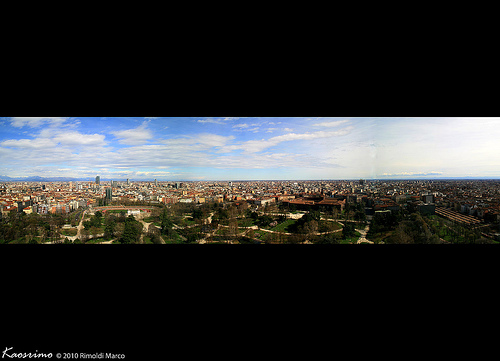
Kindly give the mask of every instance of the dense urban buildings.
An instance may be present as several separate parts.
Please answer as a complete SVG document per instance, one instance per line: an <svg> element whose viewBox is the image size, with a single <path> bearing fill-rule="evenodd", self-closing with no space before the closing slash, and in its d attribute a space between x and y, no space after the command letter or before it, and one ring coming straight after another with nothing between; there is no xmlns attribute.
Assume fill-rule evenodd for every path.
<svg viewBox="0 0 500 361"><path fill-rule="evenodd" d="M183 229L194 228L194 220L200 219L198 235L190 240L207 241L207 235L231 239L225 229L234 226L246 237L257 242L259 237L280 243L310 243L328 235L339 235L351 224L356 227L349 243L415 243L419 236L412 233L411 225L421 222L427 233L420 236L423 243L455 243L464 242L495 243L500 241L500 180L370 180L252 181L186 181L182 182L150 181L101 181L98 175L95 182L83 181L55 182L0 182L0 201L2 222L6 225L13 215L61 216L68 220L72 214L79 214L81 224L84 210L86 219L98 211L106 215L108 211L117 212L121 209L140 220L167 209L176 217L172 210L177 208L181 215L170 227L179 233ZM294 225L309 215L315 216L317 220L309 219L305 225L312 231L308 233L303 229L294 230ZM160 230L164 229L165 220L156 222L151 217L150 221ZM269 223L263 227L258 217L268 217ZM225 218L221 216L228 209L237 213ZM305 236L298 241L292 237L296 232ZM162 233L159 238L165 242L170 236ZM77 224L64 226L77 232ZM63 233L59 239L53 239L54 243L65 238ZM197 215L197 209L203 210L203 216ZM342 243L338 238L330 243Z"/></svg>

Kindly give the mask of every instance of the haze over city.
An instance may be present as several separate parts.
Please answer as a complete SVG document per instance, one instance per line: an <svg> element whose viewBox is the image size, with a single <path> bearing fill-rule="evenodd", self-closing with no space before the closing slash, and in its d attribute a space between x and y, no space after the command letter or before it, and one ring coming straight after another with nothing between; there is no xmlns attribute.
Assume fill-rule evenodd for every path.
<svg viewBox="0 0 500 361"><path fill-rule="evenodd" d="M402 179L455 178L460 177L483 178L500 178L500 118L366 118L330 117L318 118L294 117L290 118L264 117L121 117L117 118L81 117L2 117L0 121L0 176L15 178L32 176L53 177L96 178L122 180L126 179L167 181L172 180L229 180Z"/></svg>

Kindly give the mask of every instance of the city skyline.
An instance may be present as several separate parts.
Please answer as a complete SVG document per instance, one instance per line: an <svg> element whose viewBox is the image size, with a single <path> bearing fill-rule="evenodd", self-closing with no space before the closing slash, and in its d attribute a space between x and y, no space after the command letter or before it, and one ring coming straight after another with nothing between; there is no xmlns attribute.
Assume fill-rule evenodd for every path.
<svg viewBox="0 0 500 361"><path fill-rule="evenodd" d="M183 180L229 180L354 179L417 179L470 177L475 178L500 178L500 118L424 118L274 117L126 117L115 118L83 117L72 118L56 117L2 117L0 121L0 175L14 178L34 176L48 177L93 178L124 180L128 179L168 181Z"/></svg>

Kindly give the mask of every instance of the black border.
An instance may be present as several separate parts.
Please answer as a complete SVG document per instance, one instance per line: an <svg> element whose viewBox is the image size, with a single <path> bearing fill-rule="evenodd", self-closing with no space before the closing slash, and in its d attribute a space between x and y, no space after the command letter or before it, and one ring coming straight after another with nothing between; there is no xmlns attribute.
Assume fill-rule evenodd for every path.
<svg viewBox="0 0 500 361"><path fill-rule="evenodd" d="M144 359L166 350L217 355L227 342L244 347L269 338L276 340L294 326L293 320L305 316L317 317L336 307L357 307L357 316L367 314L364 307L398 310L418 299L418 307L428 304L445 305L458 289L473 287L477 295L481 291L476 282L494 273L498 250L492 246L398 246L394 245L326 246L261 245L247 246L168 246L11 245L0 247L0 261L5 291L3 309L9 311L6 332L9 336L0 346L17 345L24 352L50 347L71 352L124 352L131 359ZM167 67L164 72L145 63L138 63L139 73L111 67L96 73L87 67L73 68L69 76L44 70L24 71L26 82L15 78L2 86L7 90L2 100L0 116L376 116L498 116L493 93L461 78L411 69L404 73L395 71L388 76L387 68L355 66L351 68L331 66L318 68L312 63L302 63L301 72L278 66L240 67L237 73L208 66ZM252 326L260 326L268 337L251 332ZM225 326L223 335L214 331L219 324ZM289 341L305 335L302 331L289 337ZM203 340L196 351L192 345Z"/></svg>

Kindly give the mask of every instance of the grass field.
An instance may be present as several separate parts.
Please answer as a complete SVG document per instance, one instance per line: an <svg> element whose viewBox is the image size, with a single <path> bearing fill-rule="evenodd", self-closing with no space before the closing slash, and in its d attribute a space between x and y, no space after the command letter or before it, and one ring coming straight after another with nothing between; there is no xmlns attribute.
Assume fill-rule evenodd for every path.
<svg viewBox="0 0 500 361"><path fill-rule="evenodd" d="M69 229L62 229L60 233L65 236L75 236L77 233L77 228L71 228Z"/></svg>
<svg viewBox="0 0 500 361"><path fill-rule="evenodd" d="M340 244L351 244L356 243L359 238L361 235L360 233L356 231L354 236L350 238L344 239L341 238L339 241Z"/></svg>
<svg viewBox="0 0 500 361"><path fill-rule="evenodd" d="M270 229L271 231L282 232L287 232L286 229L289 226L295 223L297 221L293 219L288 219L283 222Z"/></svg>

